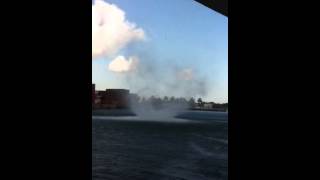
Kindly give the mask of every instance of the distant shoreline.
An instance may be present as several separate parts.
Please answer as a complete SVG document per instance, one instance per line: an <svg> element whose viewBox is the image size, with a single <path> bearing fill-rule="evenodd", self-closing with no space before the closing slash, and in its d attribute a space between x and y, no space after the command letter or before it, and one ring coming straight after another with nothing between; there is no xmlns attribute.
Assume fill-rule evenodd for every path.
<svg viewBox="0 0 320 180"><path fill-rule="evenodd" d="M208 109L200 108L191 108L188 110L195 111L193 110L200 111L208 111L223 112L227 112L225 108L212 108Z"/></svg>
<svg viewBox="0 0 320 180"><path fill-rule="evenodd" d="M130 109L92 109L92 115L99 116L136 116L136 114ZM192 109L187 109L185 110L194 111L205 111L222 112L226 112L226 110L221 108L211 109L206 109L190 108Z"/></svg>

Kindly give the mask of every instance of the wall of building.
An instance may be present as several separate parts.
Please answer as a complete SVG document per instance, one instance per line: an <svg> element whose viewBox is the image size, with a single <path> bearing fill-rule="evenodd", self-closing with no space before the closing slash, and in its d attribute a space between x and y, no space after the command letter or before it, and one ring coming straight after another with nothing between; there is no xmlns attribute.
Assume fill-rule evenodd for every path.
<svg viewBox="0 0 320 180"><path fill-rule="evenodd" d="M129 90L123 89L108 89L105 91L95 91L94 95L95 94L93 103L93 107L96 108L128 108L129 106Z"/></svg>

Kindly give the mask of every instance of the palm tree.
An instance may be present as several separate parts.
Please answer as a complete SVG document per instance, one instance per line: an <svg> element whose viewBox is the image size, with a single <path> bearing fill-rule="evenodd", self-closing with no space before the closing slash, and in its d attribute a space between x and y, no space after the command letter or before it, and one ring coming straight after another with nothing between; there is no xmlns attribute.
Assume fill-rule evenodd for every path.
<svg viewBox="0 0 320 180"><path fill-rule="evenodd" d="M173 95L170 99L170 102L173 103L175 102L175 97Z"/></svg>
<svg viewBox="0 0 320 180"><path fill-rule="evenodd" d="M195 103L195 99L192 97L191 97L188 103L189 103L189 107L192 108L194 107Z"/></svg>
<svg viewBox="0 0 320 180"><path fill-rule="evenodd" d="M198 98L197 103L198 101L199 106L202 107L203 106L203 102L201 98Z"/></svg>

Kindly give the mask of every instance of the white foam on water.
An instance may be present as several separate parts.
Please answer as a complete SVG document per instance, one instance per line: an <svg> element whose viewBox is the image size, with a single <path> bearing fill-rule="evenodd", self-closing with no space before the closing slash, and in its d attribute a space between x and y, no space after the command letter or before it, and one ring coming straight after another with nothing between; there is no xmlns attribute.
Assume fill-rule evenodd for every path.
<svg viewBox="0 0 320 180"><path fill-rule="evenodd" d="M228 145L228 139L224 139L220 138L209 137L197 134L192 134L195 136L205 139L213 141L224 144Z"/></svg>
<svg viewBox="0 0 320 180"><path fill-rule="evenodd" d="M211 157L213 157L217 159L225 159L228 157L224 154L219 154L211 152L200 146L192 142L191 141L190 145L192 148L194 150L204 156Z"/></svg>

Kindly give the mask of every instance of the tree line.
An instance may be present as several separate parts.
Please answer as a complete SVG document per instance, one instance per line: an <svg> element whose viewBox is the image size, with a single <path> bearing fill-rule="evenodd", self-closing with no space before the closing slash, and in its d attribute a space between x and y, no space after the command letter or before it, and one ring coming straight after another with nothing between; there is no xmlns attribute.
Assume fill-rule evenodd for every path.
<svg viewBox="0 0 320 180"><path fill-rule="evenodd" d="M170 104L171 105L182 105L189 108L195 108L197 107L202 108L206 107L213 108L224 108L224 109L228 108L228 103L224 103L206 102L201 99L203 98L199 98L196 100L192 97L188 99L187 99L183 97L178 97L170 96L172 97L164 96L163 98L159 97L152 96L148 98L137 96L139 95L132 95L130 98L131 103L148 104L150 104L155 107L159 107L159 108Z"/></svg>

